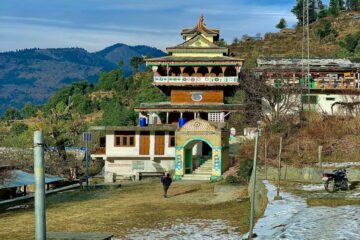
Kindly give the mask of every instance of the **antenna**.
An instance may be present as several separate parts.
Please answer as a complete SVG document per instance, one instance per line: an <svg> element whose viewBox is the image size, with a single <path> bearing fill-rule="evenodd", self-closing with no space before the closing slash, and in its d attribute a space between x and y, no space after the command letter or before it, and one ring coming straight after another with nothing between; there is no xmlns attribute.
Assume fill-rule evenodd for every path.
<svg viewBox="0 0 360 240"><path fill-rule="evenodd" d="M303 0L303 12L302 16L303 18L302 23L303 27L302 30L302 61L301 66L302 64L301 73L302 77L305 87L307 84L308 90L308 112L310 109L310 77L309 79L310 73L310 66L309 62L310 56L310 48L309 17L309 0ZM305 68L304 64L305 54L305 43L306 45L307 56L306 77L305 76ZM302 93L303 88L301 85L301 112L303 112L303 91Z"/></svg>

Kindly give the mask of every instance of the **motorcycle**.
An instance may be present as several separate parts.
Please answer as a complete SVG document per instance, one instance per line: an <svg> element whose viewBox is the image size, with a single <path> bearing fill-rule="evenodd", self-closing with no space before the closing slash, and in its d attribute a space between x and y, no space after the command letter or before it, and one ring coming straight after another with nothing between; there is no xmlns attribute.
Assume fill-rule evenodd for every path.
<svg viewBox="0 0 360 240"><path fill-rule="evenodd" d="M349 186L348 181L346 169L337 169L339 170L335 170L331 173L324 173L322 174L322 178L324 185L326 191L330 193L337 192L335 191L342 190L349 190Z"/></svg>

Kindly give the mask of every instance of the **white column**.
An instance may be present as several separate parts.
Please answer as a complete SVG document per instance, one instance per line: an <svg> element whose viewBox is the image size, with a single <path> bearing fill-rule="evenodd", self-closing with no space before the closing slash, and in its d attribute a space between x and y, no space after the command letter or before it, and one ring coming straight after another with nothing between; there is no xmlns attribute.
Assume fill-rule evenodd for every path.
<svg viewBox="0 0 360 240"><path fill-rule="evenodd" d="M166 124L169 124L169 112L166 112Z"/></svg>
<svg viewBox="0 0 360 240"><path fill-rule="evenodd" d="M154 160L155 150L155 133L154 131L150 131L150 144L149 142L150 147L149 152L150 156L150 160L152 161Z"/></svg>

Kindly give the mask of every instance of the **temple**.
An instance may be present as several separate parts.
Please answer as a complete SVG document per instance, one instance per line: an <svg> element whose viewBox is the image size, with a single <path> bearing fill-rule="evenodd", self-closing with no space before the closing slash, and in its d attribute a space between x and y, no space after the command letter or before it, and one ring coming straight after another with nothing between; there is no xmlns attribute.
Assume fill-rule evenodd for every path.
<svg viewBox="0 0 360 240"><path fill-rule="evenodd" d="M153 84L166 94L169 98L169 102L143 103L134 110L139 113L139 126L124 127L93 127L93 130L105 131L101 151L93 154L92 158L101 158L105 160L105 181L111 181L118 175L149 175L161 172L174 172L175 179L210 180L217 180L230 166L228 152L229 138L229 130L226 122L231 113L240 111L242 106L238 104L225 104L225 97L234 93L239 83L238 75L245 60L241 59L230 57L228 48L217 45L219 38L220 30L208 28L204 22L204 18L202 15L195 27L183 29L181 33L184 42L176 46L168 47L166 56L157 58L146 59L146 65L151 67L154 74Z"/></svg>

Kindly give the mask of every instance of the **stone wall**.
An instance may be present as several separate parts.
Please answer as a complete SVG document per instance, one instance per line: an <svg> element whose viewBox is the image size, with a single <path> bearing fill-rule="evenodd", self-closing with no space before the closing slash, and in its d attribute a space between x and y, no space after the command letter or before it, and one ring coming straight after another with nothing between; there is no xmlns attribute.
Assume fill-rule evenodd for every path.
<svg viewBox="0 0 360 240"><path fill-rule="evenodd" d="M322 183L321 177L323 172L330 172L336 168L326 168L320 169L322 168L311 167L297 168L289 166L283 166L281 169L281 180L299 181L315 183ZM360 169L349 168L347 169L349 181L360 181ZM269 180L278 180L278 169L273 167L268 167L267 175ZM257 170L262 172L260 173L265 173L265 169Z"/></svg>
<svg viewBox="0 0 360 240"><path fill-rule="evenodd" d="M255 217L259 217L262 216L267 206L268 201L267 196L267 191L266 187L262 181L263 180L257 179L256 183L255 192L255 200L254 209ZM251 200L252 187L253 183L253 177L251 177L248 188L248 192Z"/></svg>

